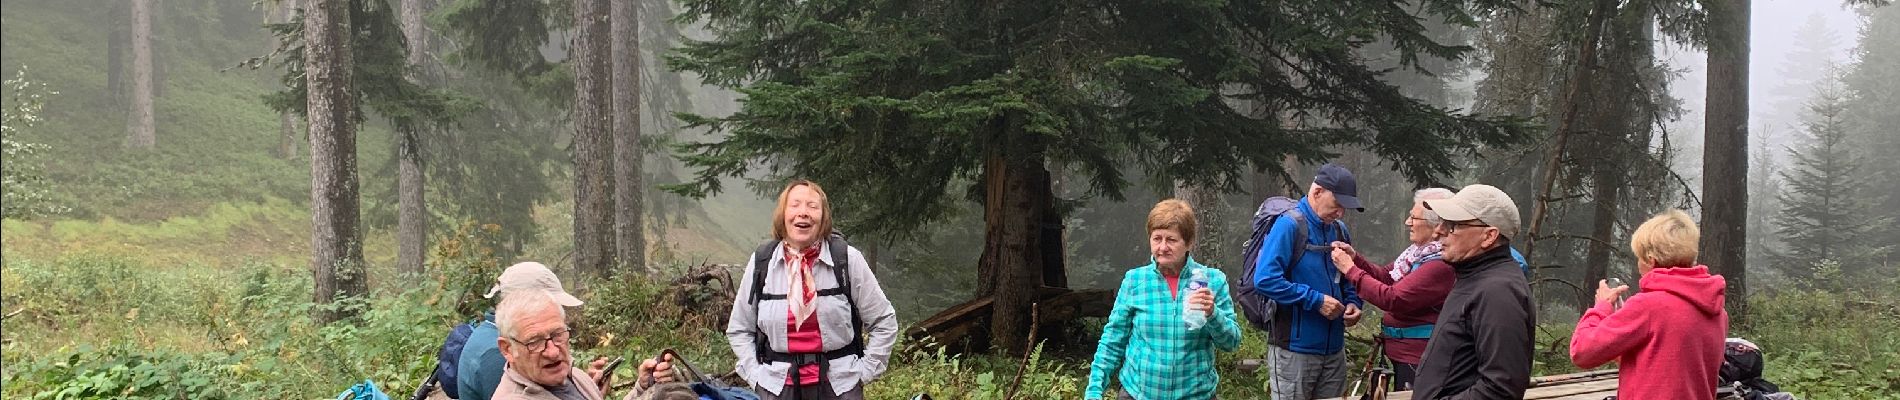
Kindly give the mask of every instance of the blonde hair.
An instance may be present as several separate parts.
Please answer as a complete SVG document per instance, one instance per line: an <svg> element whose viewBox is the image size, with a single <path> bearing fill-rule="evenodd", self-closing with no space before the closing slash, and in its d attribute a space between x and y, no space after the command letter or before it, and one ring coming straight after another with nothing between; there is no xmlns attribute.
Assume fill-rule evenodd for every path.
<svg viewBox="0 0 1900 400"><path fill-rule="evenodd" d="M1694 221L1685 213L1679 210L1669 210L1656 215L1639 226L1631 237L1631 249L1637 260L1653 260L1656 267L1684 266L1693 264L1698 256L1699 229Z"/></svg>
<svg viewBox="0 0 1900 400"><path fill-rule="evenodd" d="M828 197L820 186L814 182L803 179L798 179L791 182L781 191L773 214L772 231L773 238L782 241L787 237L788 228L785 221L785 216L789 201L789 194L795 188L802 186L808 187L818 194L821 207L821 214L815 227L817 233L821 237L830 233L832 229L832 215L829 205Z"/></svg>
<svg viewBox="0 0 1900 400"><path fill-rule="evenodd" d="M1194 243L1197 232L1197 220L1194 212L1187 202L1177 199L1168 199L1157 203L1150 213L1146 221L1146 227L1149 232L1160 229L1175 229L1181 234L1184 241L1188 243Z"/></svg>

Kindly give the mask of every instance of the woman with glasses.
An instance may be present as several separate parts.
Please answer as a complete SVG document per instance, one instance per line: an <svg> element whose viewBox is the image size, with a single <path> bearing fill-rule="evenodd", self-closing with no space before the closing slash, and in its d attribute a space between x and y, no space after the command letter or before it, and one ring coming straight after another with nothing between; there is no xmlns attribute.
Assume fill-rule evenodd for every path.
<svg viewBox="0 0 1900 400"><path fill-rule="evenodd" d="M1346 243L1336 241L1331 255L1334 265L1346 280L1356 287L1361 298L1384 311L1379 339L1383 341L1384 354L1392 365L1394 373L1392 390L1409 390L1416 373L1420 358L1434 329L1434 324L1455 280L1451 266L1442 259L1443 246L1439 241L1441 220L1428 217L1422 201L1452 198L1454 192L1443 188L1431 188L1417 191L1405 223L1410 244L1391 264L1383 266L1370 262Z"/></svg>

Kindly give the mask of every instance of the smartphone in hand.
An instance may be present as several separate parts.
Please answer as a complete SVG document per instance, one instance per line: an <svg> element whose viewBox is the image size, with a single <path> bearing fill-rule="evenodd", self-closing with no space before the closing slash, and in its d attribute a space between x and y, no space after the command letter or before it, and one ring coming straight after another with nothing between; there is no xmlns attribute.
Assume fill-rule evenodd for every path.
<svg viewBox="0 0 1900 400"><path fill-rule="evenodd" d="M612 377L615 370L617 368L624 362L624 357L619 357L617 356L607 364L604 368L602 376L605 377Z"/></svg>
<svg viewBox="0 0 1900 400"><path fill-rule="evenodd" d="M1617 288L1615 287L1625 286L1623 279L1612 277L1607 279L1607 286L1611 288ZM1624 295L1619 294L1613 303L1613 309L1620 309L1623 303Z"/></svg>

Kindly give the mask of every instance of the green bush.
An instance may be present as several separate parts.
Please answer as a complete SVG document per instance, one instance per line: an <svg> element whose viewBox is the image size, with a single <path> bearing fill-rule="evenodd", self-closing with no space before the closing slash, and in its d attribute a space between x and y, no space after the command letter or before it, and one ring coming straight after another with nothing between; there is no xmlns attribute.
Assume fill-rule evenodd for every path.
<svg viewBox="0 0 1900 400"><path fill-rule="evenodd" d="M216 399L240 398L230 385L230 375L225 371L238 357L221 353L185 354L167 351L138 350L124 346L110 346L98 349L87 347L27 361L14 359L13 353L8 355L8 378L4 389L11 394L34 399Z"/></svg>
<svg viewBox="0 0 1900 400"><path fill-rule="evenodd" d="M1731 329L1731 335L1746 338L1762 347L1765 365L1765 378L1801 398L1827 399L1900 398L1900 336L1900 302L1891 289L1894 283L1890 281L1884 290L1794 290L1750 298L1752 320L1749 325Z"/></svg>
<svg viewBox="0 0 1900 400"><path fill-rule="evenodd" d="M492 281L494 261L480 249L486 231L475 229L457 250L430 269L444 276L414 285L384 285L385 290L334 306L362 309L355 323L317 326L311 322L311 282L307 271L259 262L226 268L195 264L153 266L141 261L103 256L76 256L47 261L9 257L4 268L4 310L29 310L6 320L3 384L10 398L307 398L329 396L367 378L391 393L407 393L431 371L435 352L450 327L473 316L456 308ZM1878 398L1900 392L1900 309L1892 291L1798 291L1762 295L1752 300L1754 321L1730 331L1764 346L1768 379L1803 398ZM664 282L640 278L583 282L590 290L575 359L622 355L633 365L666 349L676 349L702 371L716 376L731 371L734 359L719 325L694 323L681 315L721 315L725 309L683 311ZM1077 398L1086 385L1090 346L1040 346L1025 365L1022 358L981 355L952 355L926 341L899 340L888 374L866 388L869 398L907 398L921 392L942 399L994 399L1006 396L1022 367L1018 398ZM1246 328L1239 351L1218 354L1222 398L1257 398L1267 392L1264 369L1247 375L1235 369L1239 359L1264 357L1266 346L1262 333ZM1538 331L1537 374L1573 372L1567 358L1568 321L1547 321ZM1359 342L1349 342L1349 369L1356 372L1371 349ZM1100 321L1088 321L1066 340L1085 342L1098 334ZM1374 323L1352 328L1354 337L1367 337ZM622 368L617 375L622 383L631 378L635 368Z"/></svg>

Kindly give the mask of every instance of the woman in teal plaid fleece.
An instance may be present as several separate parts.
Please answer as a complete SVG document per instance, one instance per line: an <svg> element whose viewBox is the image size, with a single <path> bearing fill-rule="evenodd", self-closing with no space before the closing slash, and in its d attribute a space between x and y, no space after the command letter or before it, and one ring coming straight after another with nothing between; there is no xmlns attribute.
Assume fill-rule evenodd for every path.
<svg viewBox="0 0 1900 400"><path fill-rule="evenodd" d="M1241 335L1224 275L1219 269L1201 265L1189 257L1189 251L1194 247L1197 223L1192 208L1183 201L1172 199L1158 203L1147 218L1148 237L1152 258L1151 263L1131 270L1125 274L1092 363L1086 399L1101 399L1112 374L1118 378L1122 387L1121 398L1142 400L1213 399L1219 380L1215 367L1215 350L1232 351L1238 347ZM1208 314L1206 325L1192 330L1184 320L1184 295L1187 308ZM1209 286L1189 292L1187 288L1195 270L1203 270L1209 278Z"/></svg>

